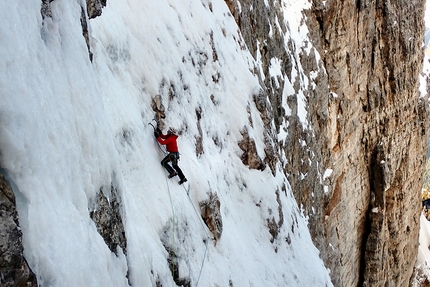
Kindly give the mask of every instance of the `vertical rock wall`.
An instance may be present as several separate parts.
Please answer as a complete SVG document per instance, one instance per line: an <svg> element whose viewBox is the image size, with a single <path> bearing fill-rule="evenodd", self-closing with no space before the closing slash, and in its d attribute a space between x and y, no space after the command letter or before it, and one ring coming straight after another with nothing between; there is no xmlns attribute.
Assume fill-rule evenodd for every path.
<svg viewBox="0 0 430 287"><path fill-rule="evenodd" d="M425 1L359 1L331 2L328 6L316 0L309 16L310 27L319 28L319 37L314 39L324 60L331 90L339 96L329 100L326 137L327 149L323 151L323 167L334 169L329 186L328 199L320 221L324 227L325 244L321 248L330 268L334 271L333 281L338 286L408 286L417 254L422 176L427 150L427 103L419 97L418 88L423 56L424 14Z"/></svg>
<svg viewBox="0 0 430 287"><path fill-rule="evenodd" d="M416 258L419 227L421 181L427 152L428 120L427 101L418 95L419 75L422 69L425 0L329 1L314 0L305 18L312 44L321 56L321 61L312 53L296 51L290 39L285 39L282 33L290 28L281 24L282 32L269 30L288 17L289 12L284 2L272 1L244 1L226 0L251 52L260 53L264 78L261 83L266 87L273 110L273 118L278 131L283 120L288 123L286 141L279 144L280 151L285 153L286 159L283 163L297 200L309 217L309 225L315 242L327 267L331 270L332 280L335 286L408 286ZM304 76L318 70L314 87L305 92L310 128L303 127L298 119L296 95L288 96L286 100L293 113L287 115L280 104L283 100L283 83L277 85L268 72L271 57L281 59L283 73L295 87L298 80L290 77L294 60L291 55L298 52Z"/></svg>

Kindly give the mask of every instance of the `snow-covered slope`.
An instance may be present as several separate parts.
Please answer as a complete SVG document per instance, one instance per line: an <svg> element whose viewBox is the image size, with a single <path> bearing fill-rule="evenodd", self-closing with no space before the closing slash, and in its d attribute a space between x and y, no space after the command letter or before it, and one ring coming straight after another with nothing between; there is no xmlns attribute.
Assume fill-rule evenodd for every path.
<svg viewBox="0 0 430 287"><path fill-rule="evenodd" d="M0 137L1 167L14 182L27 262L37 275L40 286L156 286L175 286L167 260L168 254L162 242L168 242L180 260L179 271L194 286L331 286L330 278L312 242L304 219L301 215L284 175L278 171L274 177L269 168L263 171L250 170L239 160L242 152L237 143L242 139L241 131L246 130L255 141L259 156L264 158L263 123L253 101L260 88L257 78L251 72L255 65L240 36L235 22L224 1L148 0L109 1L101 16L89 21L90 46L95 58L90 62L80 22L81 6L85 7L85 0L56 0L51 3L52 17L42 20L40 0L15 1L5 0L0 3L0 68ZM117 257L104 243L89 215L98 190L111 184L118 188L121 197L123 219L127 241L127 256L121 250ZM156 96L160 97L166 116L164 122L180 131L179 145L181 154L180 165L189 181L189 198L176 179L168 180L160 162L163 156L154 141L151 127L147 125L155 116L151 103ZM216 245L205 242L208 232L196 212L199 202L206 199L211 192L220 196L223 232ZM283 220L279 233L272 243L267 221L273 218L277 222ZM199 125L201 129L203 153L196 155L196 138L200 136Z"/></svg>

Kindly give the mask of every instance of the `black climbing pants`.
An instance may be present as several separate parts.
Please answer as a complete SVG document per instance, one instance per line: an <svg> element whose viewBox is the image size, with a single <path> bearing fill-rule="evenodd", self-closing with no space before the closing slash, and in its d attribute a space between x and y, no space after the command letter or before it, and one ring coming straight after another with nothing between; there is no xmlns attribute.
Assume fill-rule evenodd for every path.
<svg viewBox="0 0 430 287"><path fill-rule="evenodd" d="M178 165L179 153L172 152L174 153L169 153L161 162L162 166L167 170L169 174L172 174L174 170L177 172L180 179L183 180L185 177L182 171L179 167ZM169 162L173 163L172 164L172 166L170 166Z"/></svg>

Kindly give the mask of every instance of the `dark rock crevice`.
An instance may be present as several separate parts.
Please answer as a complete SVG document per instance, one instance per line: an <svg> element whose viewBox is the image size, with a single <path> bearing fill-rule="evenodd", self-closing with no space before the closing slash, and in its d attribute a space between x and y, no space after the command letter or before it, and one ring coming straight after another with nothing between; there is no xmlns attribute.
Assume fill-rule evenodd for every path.
<svg viewBox="0 0 430 287"><path fill-rule="evenodd" d="M85 40L89 55L89 58L92 63L93 58L93 54L91 50L89 36L88 28L88 24L84 8L82 6L81 8L81 16L80 20L82 29L82 33Z"/></svg>
<svg viewBox="0 0 430 287"><path fill-rule="evenodd" d="M383 227L385 219L385 182L384 175L385 155L384 150L382 145L376 145L370 160L369 167L370 196L369 205L365 217L365 230L362 236L362 241L360 265L359 281L358 286L367 286L369 283L369 274L376 273L377 269L382 267L380 258L376 255L381 248L382 242Z"/></svg>

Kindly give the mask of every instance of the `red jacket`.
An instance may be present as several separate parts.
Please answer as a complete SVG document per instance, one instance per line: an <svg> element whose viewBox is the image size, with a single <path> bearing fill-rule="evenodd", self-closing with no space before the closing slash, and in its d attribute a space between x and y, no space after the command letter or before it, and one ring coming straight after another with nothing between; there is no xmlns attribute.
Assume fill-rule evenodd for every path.
<svg viewBox="0 0 430 287"><path fill-rule="evenodd" d="M169 152L178 152L177 140L178 136L173 134L169 134L167 135L161 134L157 139L158 142L163 145L166 145L166 150Z"/></svg>

